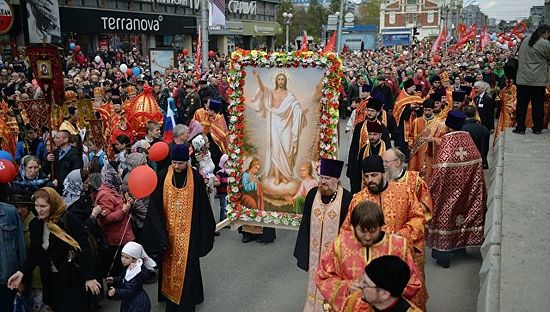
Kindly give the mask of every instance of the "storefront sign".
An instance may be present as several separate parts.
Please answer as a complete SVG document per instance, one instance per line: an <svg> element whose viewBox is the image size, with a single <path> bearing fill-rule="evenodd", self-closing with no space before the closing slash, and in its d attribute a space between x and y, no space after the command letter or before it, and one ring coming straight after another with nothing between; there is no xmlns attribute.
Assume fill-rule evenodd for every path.
<svg viewBox="0 0 550 312"><path fill-rule="evenodd" d="M273 36L279 33L280 26L278 23L274 22L243 21L243 35L252 36Z"/></svg>
<svg viewBox="0 0 550 312"><path fill-rule="evenodd" d="M162 14L146 14L116 11L98 10L75 8L60 7L60 14L64 17L61 21L61 28L62 32L94 33L126 32L133 33L144 33L164 35L175 34L192 34L196 32L196 17L181 16Z"/></svg>
<svg viewBox="0 0 550 312"><path fill-rule="evenodd" d="M256 15L256 1L245 2L243 1L238 1L231 0L228 4L228 9L230 13L239 14L252 15Z"/></svg>
<svg viewBox="0 0 550 312"><path fill-rule="evenodd" d="M14 19L14 12L10 4L5 0L0 0L0 34L4 34L8 32L9 32L12 27Z"/></svg>

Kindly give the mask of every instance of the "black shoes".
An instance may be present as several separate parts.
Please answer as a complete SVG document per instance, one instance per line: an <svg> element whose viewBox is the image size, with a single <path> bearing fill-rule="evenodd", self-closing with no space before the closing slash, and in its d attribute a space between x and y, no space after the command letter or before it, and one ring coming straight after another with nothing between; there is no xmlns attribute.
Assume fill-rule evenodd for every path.
<svg viewBox="0 0 550 312"><path fill-rule="evenodd" d="M539 130L533 130L533 134L541 134L541 131Z"/></svg>
<svg viewBox="0 0 550 312"><path fill-rule="evenodd" d="M255 239L249 236L243 236L242 241L242 243L248 243L254 240Z"/></svg>
<svg viewBox="0 0 550 312"><path fill-rule="evenodd" d="M450 260L447 258L439 258L441 259L437 259L436 262L438 265L444 268L449 268L450 266Z"/></svg>
<svg viewBox="0 0 550 312"><path fill-rule="evenodd" d="M522 131L515 129L511 132L524 135L525 133L525 131Z"/></svg>

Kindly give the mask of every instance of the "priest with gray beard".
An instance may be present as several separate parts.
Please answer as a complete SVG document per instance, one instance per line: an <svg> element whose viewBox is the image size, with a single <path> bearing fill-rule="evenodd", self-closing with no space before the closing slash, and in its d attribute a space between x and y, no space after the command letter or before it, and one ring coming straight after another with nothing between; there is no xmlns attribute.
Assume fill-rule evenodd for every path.
<svg viewBox="0 0 550 312"><path fill-rule="evenodd" d="M385 171L386 178L391 181L396 182L400 182L408 184L409 188L414 192L425 210L426 222L428 222L431 218L433 210L433 206L431 197L428 186L424 179L420 176L418 171L411 171L407 170L407 166L404 160L405 158L404 154L399 149L394 147L389 149L382 155Z"/></svg>

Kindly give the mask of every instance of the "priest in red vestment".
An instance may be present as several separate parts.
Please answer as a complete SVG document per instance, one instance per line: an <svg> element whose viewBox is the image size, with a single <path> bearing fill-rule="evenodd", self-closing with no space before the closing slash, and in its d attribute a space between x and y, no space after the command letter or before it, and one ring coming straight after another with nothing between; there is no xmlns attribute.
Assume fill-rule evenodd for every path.
<svg viewBox="0 0 550 312"><path fill-rule="evenodd" d="M452 254L465 255L465 247L476 247L481 246L484 240L484 223L486 210L487 194L481 156L471 137L468 132L461 131L466 116L460 111L450 111L447 117L446 125L449 129L447 134L443 136L442 142L434 161L432 177L429 186L433 201L434 209L433 217L427 225L426 243L432 248L432 257L436 258L438 264L445 268L449 267Z"/></svg>
<svg viewBox="0 0 550 312"><path fill-rule="evenodd" d="M325 310L342 311L369 311L369 305L363 301L357 302L350 296L360 290L365 267L375 259L387 255L397 256L407 263L411 272L411 278L406 287L403 296L408 299L414 297L421 287L422 283L413 259L407 239L401 236L384 232L380 229L384 226L384 215L379 205L369 201L364 201L357 204L356 208L351 214L350 218L352 230L343 230L333 242L327 252L322 257L317 270L316 283L325 300Z"/></svg>
<svg viewBox="0 0 550 312"><path fill-rule="evenodd" d="M390 182L385 178L383 160L381 156L370 156L364 159L362 168L364 180L364 188L354 196L350 204L348 215L342 227L342 230L351 230L350 214L361 201L371 201L376 203L381 206L386 223L382 229L387 232L397 234L407 239L411 247L411 252L417 268L422 272L425 261L424 249L425 245L424 237L425 209L418 199L413 191L408 184L397 182ZM418 293L412 301L421 308L425 306L428 296L426 288L424 286Z"/></svg>
<svg viewBox="0 0 550 312"><path fill-rule="evenodd" d="M418 94L416 92L416 87L412 79L404 81L404 87L400 92L395 102L393 113L398 126L398 130L399 134L394 143L405 153L407 160L409 156L409 147L411 143L409 141L412 124L415 118L423 116L421 106L423 102L423 98Z"/></svg>

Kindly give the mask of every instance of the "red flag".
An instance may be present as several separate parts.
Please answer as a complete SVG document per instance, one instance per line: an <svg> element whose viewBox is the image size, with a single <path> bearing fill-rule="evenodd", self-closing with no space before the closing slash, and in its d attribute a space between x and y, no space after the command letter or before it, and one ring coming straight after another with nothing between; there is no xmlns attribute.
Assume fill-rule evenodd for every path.
<svg viewBox="0 0 550 312"><path fill-rule="evenodd" d="M483 51L485 47L489 44L489 35L487 32L487 27L485 24L484 27L481 33L480 34L478 50L481 51Z"/></svg>
<svg viewBox="0 0 550 312"><path fill-rule="evenodd" d="M196 50L195 59L195 70L197 79L201 79L201 50L202 48L201 39L202 41L200 28L199 26L198 33L198 38Z"/></svg>
<svg viewBox="0 0 550 312"><path fill-rule="evenodd" d="M459 35L459 39L463 38L466 35L467 29L466 25L462 24L458 24L457 31Z"/></svg>
<svg viewBox="0 0 550 312"><path fill-rule="evenodd" d="M303 31L302 34L301 50L301 52L307 52L308 50L308 45L307 32L305 31Z"/></svg>
<svg viewBox="0 0 550 312"><path fill-rule="evenodd" d="M431 52L434 53L440 49L442 44L446 41L447 36L447 32L446 27L444 24L443 27L439 35L434 42L432 46Z"/></svg>
<svg viewBox="0 0 550 312"><path fill-rule="evenodd" d="M331 36L329 40L323 50L322 53L323 54L333 51L335 47L336 37L336 31L334 31Z"/></svg>
<svg viewBox="0 0 550 312"><path fill-rule="evenodd" d="M459 49L467 43L468 41L473 40L476 38L477 30L477 23L473 25L472 26L468 32L463 36L462 36L451 50L454 51L458 50Z"/></svg>

